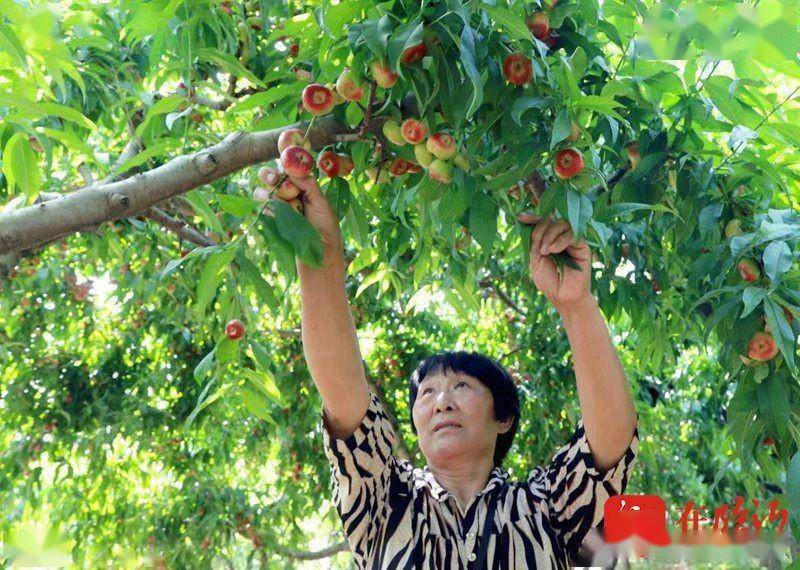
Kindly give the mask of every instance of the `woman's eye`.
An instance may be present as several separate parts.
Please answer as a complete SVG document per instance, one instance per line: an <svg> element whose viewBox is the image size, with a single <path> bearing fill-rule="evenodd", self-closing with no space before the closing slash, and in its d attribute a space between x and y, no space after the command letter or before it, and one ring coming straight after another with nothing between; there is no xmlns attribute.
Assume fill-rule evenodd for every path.
<svg viewBox="0 0 800 570"><path fill-rule="evenodd" d="M429 388L427 388L423 390L423 394L425 394L430 391L432 390Z"/></svg>
<svg viewBox="0 0 800 570"><path fill-rule="evenodd" d="M461 385L463 385L467 386L467 383L463 381L460 382L456 385L457 387Z"/></svg>

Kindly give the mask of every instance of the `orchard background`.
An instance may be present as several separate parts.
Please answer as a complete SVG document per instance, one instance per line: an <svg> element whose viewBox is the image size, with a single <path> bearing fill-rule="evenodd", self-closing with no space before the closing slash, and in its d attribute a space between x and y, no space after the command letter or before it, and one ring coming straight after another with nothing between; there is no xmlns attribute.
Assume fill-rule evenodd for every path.
<svg viewBox="0 0 800 570"><path fill-rule="evenodd" d="M592 288L606 317L636 398L642 438L640 462L629 491L659 494L671 506L732 504L736 494L764 501L777 497L793 516L795 538L800 538L800 389L796 340L800 331L800 183L800 80L793 3L724 3L562 0L556 3L481 1L302 2L178 0L48 3L0 0L0 478L5 561L65 556L79 566L156 567L349 567L349 558L330 495L330 479L318 426L322 404L302 359L295 257L319 264L322 243L296 203L291 207L261 182L280 183L277 160L280 131L299 127L316 160L325 149L353 160L353 172L332 178L313 170L342 223L348 267L347 284L370 382L398 423L399 454L423 465L410 425L406 383L417 362L434 351L458 348L491 354L511 370L523 397L523 420L506 465L517 478L548 459L571 432L579 416L568 343L559 318L527 277L530 228L516 219L523 210L566 218L594 252ZM453 138L459 154L436 162L406 142L397 128L409 119ZM346 67L351 74L329 93L337 100L326 114L310 115L300 97L307 85L335 84ZM568 172L554 167L563 150L585 164ZM236 318L244 325L244 335L231 341L224 330ZM373 74L374 60L399 75ZM746 16L757 4L762 8L756 22ZM49 537L27 533L50 527Z"/></svg>

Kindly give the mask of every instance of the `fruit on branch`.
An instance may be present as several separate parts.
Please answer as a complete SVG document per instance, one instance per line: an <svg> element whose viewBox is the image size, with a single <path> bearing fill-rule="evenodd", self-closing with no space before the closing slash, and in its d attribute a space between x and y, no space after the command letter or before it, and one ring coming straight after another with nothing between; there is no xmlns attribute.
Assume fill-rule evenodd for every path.
<svg viewBox="0 0 800 570"><path fill-rule="evenodd" d="M452 136L446 133L439 132L439 133L434 134L427 139L426 146L427 150L437 158L444 160L451 158L456 152L456 141Z"/></svg>
<svg viewBox="0 0 800 570"><path fill-rule="evenodd" d="M257 187L252 191L252 196L254 200L259 202L266 201L269 197L269 191L265 188L261 187Z"/></svg>
<svg viewBox="0 0 800 570"><path fill-rule="evenodd" d="M203 122L203 118L202 114L198 112L195 112L190 115L190 119L194 122L199 124Z"/></svg>
<svg viewBox="0 0 800 570"><path fill-rule="evenodd" d="M427 51L424 42L419 43L406 49L402 52L401 59L402 64L410 64L420 60L426 55Z"/></svg>
<svg viewBox="0 0 800 570"><path fill-rule="evenodd" d="M509 188L507 192L508 195L515 200L519 200L521 197L521 191L518 185L514 185Z"/></svg>
<svg viewBox="0 0 800 570"><path fill-rule="evenodd" d="M333 93L330 89L323 85L315 83L307 86L303 89L302 96L302 103L305 110L314 115L318 116L327 114L332 110L334 103L334 97Z"/></svg>
<svg viewBox="0 0 800 570"><path fill-rule="evenodd" d="M428 167L428 173L431 178L439 182L446 183L452 182L453 176L453 165L440 159L434 159Z"/></svg>
<svg viewBox="0 0 800 570"><path fill-rule="evenodd" d="M414 146L414 154L416 159L421 166L427 168L434 159L435 158L432 153L428 150L427 145L421 143Z"/></svg>
<svg viewBox="0 0 800 570"><path fill-rule="evenodd" d="M275 196L281 200L290 201L298 198L302 191L290 180L286 178L281 184L275 191Z"/></svg>
<svg viewBox="0 0 800 570"><path fill-rule="evenodd" d="M459 153L454 156L453 161L454 165L466 172L469 172L470 168L469 163L467 159L462 153Z"/></svg>
<svg viewBox="0 0 800 570"><path fill-rule="evenodd" d="M344 177L350 174L354 168L354 163L351 157L347 155L343 154L339 154L339 159L340 167L339 176Z"/></svg>
<svg viewBox="0 0 800 570"><path fill-rule="evenodd" d="M302 146L310 151L311 148L311 143L307 139L304 143L303 141L305 134L301 129L286 129L280 133L277 144L278 146L278 152L281 153L290 146Z"/></svg>
<svg viewBox="0 0 800 570"><path fill-rule="evenodd" d="M573 148L568 148L557 152L554 167L554 171L557 176L562 179L570 179L577 175L583 170L584 166L583 158L579 151Z"/></svg>
<svg viewBox="0 0 800 570"><path fill-rule="evenodd" d="M401 127L393 120L387 120L382 127L382 132L387 139L394 144L401 146L405 145L406 141L402 134Z"/></svg>
<svg viewBox="0 0 800 570"><path fill-rule="evenodd" d="M416 145L423 142L428 133L427 125L415 119L407 119L402 123L401 130L401 134L403 139L410 144Z"/></svg>
<svg viewBox="0 0 800 570"><path fill-rule="evenodd" d="M296 66L292 68L292 72L293 71L297 79L301 81L309 81L313 78L311 72L305 69Z"/></svg>
<svg viewBox="0 0 800 570"><path fill-rule="evenodd" d="M506 80L515 85L523 85L532 79L532 65L530 59L522 53L517 52L509 55L503 60L503 72Z"/></svg>
<svg viewBox="0 0 800 570"><path fill-rule="evenodd" d="M638 142L635 141L628 144L626 148L627 155L631 165L631 170L635 170L640 160L640 157L638 147Z"/></svg>
<svg viewBox="0 0 800 570"><path fill-rule="evenodd" d="M531 32L537 39L542 40L548 35L550 29L549 24L549 18L547 13L542 11L538 11L532 13L527 16L525 21L526 25Z"/></svg>
<svg viewBox="0 0 800 570"><path fill-rule="evenodd" d="M390 88L394 86L398 79L398 74L392 72L388 66L379 60L376 59L371 62L370 67L371 74L377 85L383 88Z"/></svg>
<svg viewBox="0 0 800 570"><path fill-rule="evenodd" d="M777 344L771 334L759 331L755 333L748 343L747 348L748 352L747 356L751 359L756 361L763 362L770 360L778 354L778 349Z"/></svg>
<svg viewBox="0 0 800 570"><path fill-rule="evenodd" d="M284 171L289 176L295 178L303 178L309 176L314 166L314 160L311 154L305 148L294 145L288 147L281 152L280 159L280 163Z"/></svg>
<svg viewBox="0 0 800 570"><path fill-rule="evenodd" d="M261 182L266 185L273 187L278 185L279 179L279 173L273 168L265 166L259 169L258 173L258 177Z"/></svg>
<svg viewBox="0 0 800 570"><path fill-rule="evenodd" d="M291 44L289 48L289 52L292 57L296 57L299 53L299 44L295 42Z"/></svg>
<svg viewBox="0 0 800 570"><path fill-rule="evenodd" d="M389 164L387 168L390 174L394 176L400 176L406 174L408 170L408 166L410 163L402 158L398 157L392 160Z"/></svg>
<svg viewBox="0 0 800 570"><path fill-rule="evenodd" d="M574 121L571 125L571 130L570 134L567 139L571 142L576 142L580 138L581 132L580 128Z"/></svg>
<svg viewBox="0 0 800 570"><path fill-rule="evenodd" d="M775 445L775 441L772 437L768 436L766 436L763 440L763 444L766 446L773 446Z"/></svg>
<svg viewBox="0 0 800 570"><path fill-rule="evenodd" d="M542 40L548 47L552 51L558 49L560 46L560 40L559 36L553 33L548 33L548 35Z"/></svg>
<svg viewBox="0 0 800 570"><path fill-rule="evenodd" d="M757 262L751 258L747 258L741 260L737 265L741 277L744 281L753 282L761 277L761 272Z"/></svg>
<svg viewBox="0 0 800 570"><path fill-rule="evenodd" d="M334 106L337 106L347 101L336 89L336 83L328 83L324 86L333 92L334 102Z"/></svg>
<svg viewBox="0 0 800 570"><path fill-rule="evenodd" d="M317 166L320 171L330 178L334 178L339 175L341 166L341 160L339 155L332 151L328 150L320 154L317 161Z"/></svg>
<svg viewBox="0 0 800 570"><path fill-rule="evenodd" d="M350 69L344 69L340 74L336 82L336 91L345 99L349 101L358 101L363 97L364 91L362 87L357 83L353 73Z"/></svg>
<svg viewBox="0 0 800 570"><path fill-rule="evenodd" d="M231 4L229 0L223 0L220 4L220 10L228 15L232 15L232 9Z"/></svg>
<svg viewBox="0 0 800 570"><path fill-rule="evenodd" d="M737 218L734 218L727 223L724 229L724 235L726 239L730 239L735 236L742 235L744 232L741 225L741 220Z"/></svg>
<svg viewBox="0 0 800 570"><path fill-rule="evenodd" d="M233 319L226 324L225 331L227 338L231 340L237 340L243 336L245 331L245 327L243 322L238 319Z"/></svg>
<svg viewBox="0 0 800 570"><path fill-rule="evenodd" d="M407 173L409 174L418 173L422 171L422 167L420 165L413 162L407 162Z"/></svg>

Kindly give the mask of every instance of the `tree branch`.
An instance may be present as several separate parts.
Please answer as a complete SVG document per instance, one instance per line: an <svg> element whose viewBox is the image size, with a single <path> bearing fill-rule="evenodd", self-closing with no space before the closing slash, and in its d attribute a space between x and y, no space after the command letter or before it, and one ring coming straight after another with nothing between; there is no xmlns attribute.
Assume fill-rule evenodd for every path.
<svg viewBox="0 0 800 570"><path fill-rule="evenodd" d="M144 217L154 221L166 229L174 233L184 240L195 244L202 247L212 246L217 244L184 221L170 216L158 208L153 207L144 212Z"/></svg>
<svg viewBox="0 0 800 570"><path fill-rule="evenodd" d="M341 542L317 551L299 551L286 547L278 546L274 549L276 553L284 557L296 560L317 560L329 557L339 552L348 551L349 546L346 540Z"/></svg>
<svg viewBox="0 0 800 570"><path fill-rule="evenodd" d="M522 322L524 323L527 316L527 313L515 303L513 299L500 288L497 284L493 283L489 277L483 279L479 282L480 286L492 289L500 300L522 317Z"/></svg>
<svg viewBox="0 0 800 570"><path fill-rule="evenodd" d="M159 203L249 166L277 158L277 137L286 128L306 128L304 123L271 130L251 133L239 132L230 134L220 143L191 154L177 157L154 169L117 182L101 183L61 196L54 200L0 214L0 255L17 252L35 247L50 240L107 222L135 215ZM333 142L335 135L348 132L348 128L329 116L315 122L308 135L313 148L319 148Z"/></svg>

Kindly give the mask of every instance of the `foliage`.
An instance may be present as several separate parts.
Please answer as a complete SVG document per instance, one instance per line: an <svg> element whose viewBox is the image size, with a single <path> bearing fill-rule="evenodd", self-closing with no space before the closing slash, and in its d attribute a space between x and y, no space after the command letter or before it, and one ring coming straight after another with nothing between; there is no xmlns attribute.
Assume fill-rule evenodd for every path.
<svg viewBox="0 0 800 570"><path fill-rule="evenodd" d="M549 12L551 41L535 39L523 22L537 3L442 2L230 3L205 0L48 4L0 0L0 197L10 204L0 218L47 193L68 193L96 181L142 173L222 140L231 132L280 128L311 117L300 106L300 92L309 82L333 83L346 65L367 86L370 61L379 57L401 76L395 86L360 100L335 106L333 117L366 135L330 146L356 163L352 176L320 181L343 225L348 259L348 285L367 367L398 421L408 449L415 450L406 397L406 380L418 361L432 351L460 347L504 358L525 397L523 422L507 464L517 477L547 459L572 430L579 413L566 337L558 318L526 277L530 227L516 221L521 210L566 218L595 253L593 287L636 395L642 441L641 465L630 491L662 494L669 504L729 502L737 494L796 502L799 491L800 391L797 352L800 312L798 145L797 60L780 59L768 45L725 62L697 57L678 62L652 59L636 34L649 2L561 0ZM0 293L0 407L2 532L40 514L66 531L76 564L83 566L148 556L178 566L210 566L212 558L297 566L284 548L313 550L338 540L339 521L328 500L328 470L317 426L322 403L302 362L295 256L314 265L321 258L320 238L300 214L272 199L266 206L250 198L258 169L253 167L189 191L175 213L215 243L197 248L140 217L110 222L16 258ZM425 171L382 179L366 173L394 157L415 160L412 147L389 144L371 126L411 116L454 136L470 168L456 167L452 184L436 183ZM503 78L502 61L512 51L530 56L534 77L526 86L509 85ZM768 325L780 353L766 362L744 361L750 339ZM552 171L555 153L571 146L582 152L587 168L565 181ZM231 317L244 320L248 333L237 343L225 338L224 325ZM400 65L403 50L423 40L428 50L421 62ZM762 269L758 281L744 282L736 265L750 258ZM742 234L725 237L725 226L741 219ZM524 318L496 293L500 288L525 312ZM637 143L639 163L629 160L625 147ZM138 154L123 153L132 138L140 142ZM577 141L568 140L573 122L582 130Z"/></svg>

